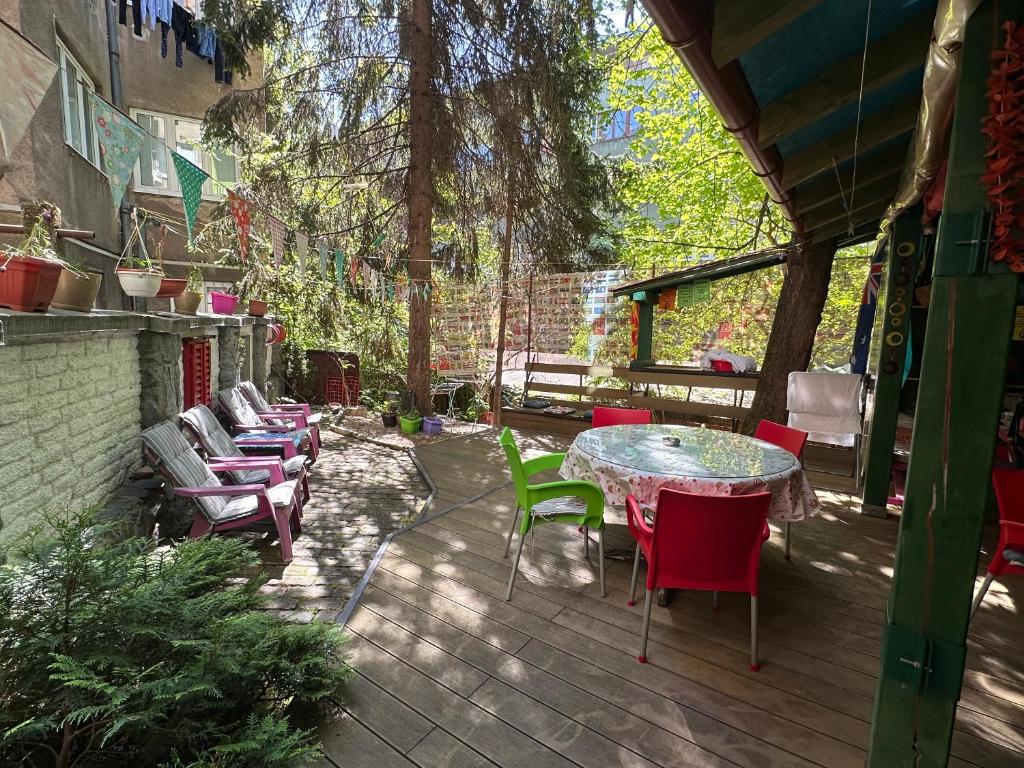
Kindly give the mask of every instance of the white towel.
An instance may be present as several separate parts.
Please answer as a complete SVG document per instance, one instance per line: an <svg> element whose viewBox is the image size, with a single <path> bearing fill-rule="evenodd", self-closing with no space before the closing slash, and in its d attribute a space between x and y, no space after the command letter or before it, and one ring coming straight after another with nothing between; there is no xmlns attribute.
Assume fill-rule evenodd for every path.
<svg viewBox="0 0 1024 768"><path fill-rule="evenodd" d="M739 373L755 372L757 368L756 361L752 357L736 354L720 349L710 349L702 355L700 363L701 367L709 370L713 368L711 360L721 360L728 361L732 366L734 372Z"/></svg>
<svg viewBox="0 0 1024 768"><path fill-rule="evenodd" d="M792 372L789 377L787 403L789 414L789 426L808 432L811 441L852 447L856 435L860 434L862 426L861 411L861 395L862 379L861 375L812 372Z"/></svg>

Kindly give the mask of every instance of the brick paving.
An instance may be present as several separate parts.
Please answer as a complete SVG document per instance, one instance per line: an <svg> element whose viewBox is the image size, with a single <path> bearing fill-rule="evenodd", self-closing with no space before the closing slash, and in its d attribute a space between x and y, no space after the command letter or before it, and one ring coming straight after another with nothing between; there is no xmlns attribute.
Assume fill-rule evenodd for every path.
<svg viewBox="0 0 1024 768"><path fill-rule="evenodd" d="M283 565L276 541L260 548L269 580L262 590L272 596L268 608L295 622L332 621L337 618L384 537L389 533L414 521L430 491L407 453L322 430L323 449L310 474L311 499L304 507L302 534L294 541L292 563Z"/></svg>

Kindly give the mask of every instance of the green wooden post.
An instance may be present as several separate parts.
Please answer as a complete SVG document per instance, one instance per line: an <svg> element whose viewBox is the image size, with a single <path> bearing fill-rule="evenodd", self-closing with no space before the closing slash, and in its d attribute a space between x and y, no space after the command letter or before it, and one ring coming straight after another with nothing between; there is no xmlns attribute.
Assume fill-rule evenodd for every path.
<svg viewBox="0 0 1024 768"><path fill-rule="evenodd" d="M893 451L909 333L914 277L918 266L921 231L920 220L922 208L918 205L907 211L894 222L892 234L887 244L886 282L879 299L886 305L877 310L883 313L880 336L875 342L882 352L875 378L873 408L868 436L862 511L884 517L887 502Z"/></svg>
<svg viewBox="0 0 1024 768"><path fill-rule="evenodd" d="M977 566L1017 283L1016 275L984 271L986 257L985 194L980 183L986 141L979 130L987 105L985 87L993 38L995 3L985 0L970 20L965 41L948 168L944 208L937 240L935 275L930 304L905 503L901 520L896 564L884 633L868 763L873 768L946 766L964 668L966 635ZM1000 15L1020 12L1019 1L999 3Z"/></svg>
<svg viewBox="0 0 1024 768"><path fill-rule="evenodd" d="M653 334L654 308L658 295L642 291L633 294L632 298L637 304L639 315L637 347L636 357L630 363L630 369L640 369L654 364L653 353Z"/></svg>

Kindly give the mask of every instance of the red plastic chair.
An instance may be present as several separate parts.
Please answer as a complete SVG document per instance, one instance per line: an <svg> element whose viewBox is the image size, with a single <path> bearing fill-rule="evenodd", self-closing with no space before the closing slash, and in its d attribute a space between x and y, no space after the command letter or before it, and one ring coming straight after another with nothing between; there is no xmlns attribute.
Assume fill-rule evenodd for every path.
<svg viewBox="0 0 1024 768"><path fill-rule="evenodd" d="M617 425L640 424L650 424L652 420L652 411L645 409L637 409L596 406L593 409L592 426L593 428Z"/></svg>
<svg viewBox="0 0 1024 768"><path fill-rule="evenodd" d="M770 421L762 419L754 433L754 437L777 446L792 453L798 461L802 461L802 453L808 436L807 432ZM784 526L785 556L786 561L790 559L791 541L791 524L787 521Z"/></svg>
<svg viewBox="0 0 1024 768"><path fill-rule="evenodd" d="M771 499L770 492L739 496L704 496L663 488L659 494L654 526L647 525L635 496L627 496L627 518L629 529L637 544L630 590L629 604L633 606L641 551L648 563L643 624L638 660L645 664L653 590L660 588L706 590L714 591L714 604L717 609L718 591L749 593L751 597L751 670L760 670L757 652L757 615L758 575L761 547L770 534L766 520Z"/></svg>
<svg viewBox="0 0 1024 768"><path fill-rule="evenodd" d="M767 420L761 420L754 434L755 438L771 443L792 453L798 460L802 458L802 453L809 433Z"/></svg>
<svg viewBox="0 0 1024 768"><path fill-rule="evenodd" d="M979 607L993 579L1009 572L1024 576L1024 470L1010 469L995 469L992 474L1000 516L1000 533L998 542L980 591L974 600L971 613L972 618Z"/></svg>

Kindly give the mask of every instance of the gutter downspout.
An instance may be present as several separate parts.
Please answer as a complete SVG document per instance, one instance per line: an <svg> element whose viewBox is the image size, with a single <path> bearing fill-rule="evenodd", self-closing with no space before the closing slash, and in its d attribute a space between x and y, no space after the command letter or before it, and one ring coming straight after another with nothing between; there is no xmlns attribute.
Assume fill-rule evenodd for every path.
<svg viewBox="0 0 1024 768"><path fill-rule="evenodd" d="M760 178L770 197L780 208L793 226L798 239L805 235L801 219L796 210L793 194L782 186L782 157L774 146L761 149L758 145L758 125L759 107L738 63L734 60L719 70L711 58L712 4L706 0L641 0L659 28L666 43L674 49L704 95L719 114L726 129L735 137L752 167L754 174Z"/></svg>

